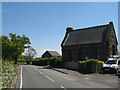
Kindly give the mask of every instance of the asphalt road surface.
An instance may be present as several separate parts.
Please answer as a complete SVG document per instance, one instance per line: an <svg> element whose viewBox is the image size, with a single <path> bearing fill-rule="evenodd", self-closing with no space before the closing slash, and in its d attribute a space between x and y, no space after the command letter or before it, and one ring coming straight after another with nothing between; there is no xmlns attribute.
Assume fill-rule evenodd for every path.
<svg viewBox="0 0 120 90"><path fill-rule="evenodd" d="M81 77L78 77L67 75L63 73L58 72L51 69L47 69L41 66L24 65L20 65L22 66L22 88L58 88L62 89L67 90L67 88L118 88L118 77L114 75L105 74L107 75L100 74L86 75L81 75Z"/></svg>

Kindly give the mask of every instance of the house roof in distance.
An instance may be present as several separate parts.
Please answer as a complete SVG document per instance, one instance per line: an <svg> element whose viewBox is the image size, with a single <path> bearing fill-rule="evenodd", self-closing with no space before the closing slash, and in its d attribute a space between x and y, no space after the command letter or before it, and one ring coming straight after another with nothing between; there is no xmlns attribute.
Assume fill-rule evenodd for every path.
<svg viewBox="0 0 120 90"><path fill-rule="evenodd" d="M113 27L113 23L111 21L109 24L97 26L85 28L73 30L70 28L70 31L69 29L65 29L67 30L66 35L62 43L62 46L79 45L84 44L98 43L105 42L108 38L109 34L108 36L109 33L108 32L110 31L111 23Z"/></svg>
<svg viewBox="0 0 120 90"><path fill-rule="evenodd" d="M62 56L56 51L45 51L47 52L53 56L55 57L56 56Z"/></svg>

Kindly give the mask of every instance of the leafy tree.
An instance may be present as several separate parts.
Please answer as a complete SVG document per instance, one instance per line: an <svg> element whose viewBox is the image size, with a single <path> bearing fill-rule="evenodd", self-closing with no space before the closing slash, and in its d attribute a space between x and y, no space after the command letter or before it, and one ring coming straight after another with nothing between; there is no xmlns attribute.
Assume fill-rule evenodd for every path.
<svg viewBox="0 0 120 90"><path fill-rule="evenodd" d="M2 56L3 60L8 59L10 59L10 42L7 36L1 36L2 40Z"/></svg>
<svg viewBox="0 0 120 90"><path fill-rule="evenodd" d="M29 47L26 51L25 56L27 56L27 64L31 64L30 63L33 58L37 53L35 49L31 47Z"/></svg>
<svg viewBox="0 0 120 90"><path fill-rule="evenodd" d="M14 60L16 65L17 63L18 57L24 52L25 48L29 48L30 46L28 45L32 43L30 42L29 38L24 35L22 35L22 36L10 33L9 32L9 37L6 36L2 36L2 51L3 55L2 56L3 60L10 58Z"/></svg>

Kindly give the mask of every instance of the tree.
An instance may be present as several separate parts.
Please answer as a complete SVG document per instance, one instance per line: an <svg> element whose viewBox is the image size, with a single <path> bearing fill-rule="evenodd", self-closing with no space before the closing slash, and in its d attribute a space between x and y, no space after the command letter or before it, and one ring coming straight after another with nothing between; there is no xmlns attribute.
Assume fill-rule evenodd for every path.
<svg viewBox="0 0 120 90"><path fill-rule="evenodd" d="M30 64L32 59L33 59L33 58L37 53L35 49L31 47L29 47L26 51L25 56L27 56L27 64Z"/></svg>
<svg viewBox="0 0 120 90"><path fill-rule="evenodd" d="M3 60L8 59L10 59L11 55L10 57L10 42L7 36L1 36L2 42L2 56Z"/></svg>
<svg viewBox="0 0 120 90"><path fill-rule="evenodd" d="M22 35L22 36L10 33L9 32L9 37L5 36L2 36L2 54L3 52L2 56L3 60L11 58L12 59L16 62L14 63L17 64L18 57L24 52L25 48L29 48L30 46L28 45L32 43L30 42L29 38L24 35Z"/></svg>

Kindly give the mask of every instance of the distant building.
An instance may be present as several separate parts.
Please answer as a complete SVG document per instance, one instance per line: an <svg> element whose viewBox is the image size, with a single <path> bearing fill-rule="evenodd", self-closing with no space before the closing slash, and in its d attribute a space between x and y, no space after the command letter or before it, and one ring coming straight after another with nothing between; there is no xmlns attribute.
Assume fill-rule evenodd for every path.
<svg viewBox="0 0 120 90"><path fill-rule="evenodd" d="M62 49L62 59L66 62L71 62L75 61L74 62L87 59L97 59L105 61L111 56L109 55L113 55L117 54L117 47L118 43L117 40L116 35L113 24L111 21L109 24L98 26L90 27L81 29L73 30L73 28L69 27L66 29L66 34L63 40L61 45Z"/></svg>
<svg viewBox="0 0 120 90"><path fill-rule="evenodd" d="M42 58L46 58L55 57L61 57L61 56L58 52L54 51L46 51L42 56Z"/></svg>

